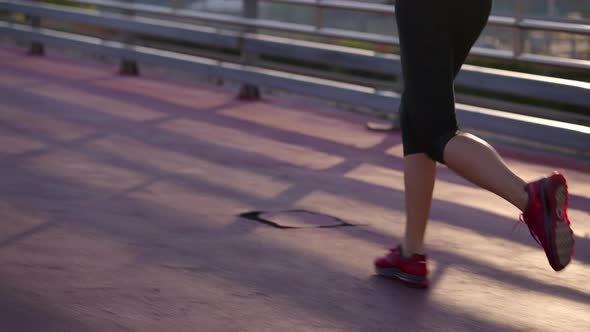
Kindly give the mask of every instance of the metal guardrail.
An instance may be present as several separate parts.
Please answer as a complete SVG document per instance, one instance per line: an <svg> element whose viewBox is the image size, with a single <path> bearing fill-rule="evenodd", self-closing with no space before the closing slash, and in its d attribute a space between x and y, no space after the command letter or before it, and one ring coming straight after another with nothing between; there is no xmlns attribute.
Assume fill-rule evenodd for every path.
<svg viewBox="0 0 590 332"><path fill-rule="evenodd" d="M319 9L329 9L346 10L350 11L389 15L393 15L395 12L394 6L390 5L354 1L334 0L261 0L259 1L268 2L279 3L302 6L307 6Z"/></svg>
<svg viewBox="0 0 590 332"><path fill-rule="evenodd" d="M396 12L392 5L384 5L365 3L354 1L330 0L243 0L247 2L251 2L255 5L261 2L281 3L312 7L316 9L317 13L315 25L310 25L280 22L271 20L238 17L229 15L206 13L201 13L191 10L143 4L123 3L119 1L107 0L73 0L72 2L96 6L102 8L125 10L138 14L159 15L246 28L262 29L272 31L293 33L319 37L345 39L387 45L399 45L399 39L394 36L384 35L323 27L321 11L325 9L335 9L388 15L392 15ZM566 23L559 21L532 19L522 16L522 0L514 0L516 17L496 16L492 15L489 19L489 24L493 26L511 28L514 36L513 48L511 51L474 47L471 55L499 60L561 67L590 72L590 61L548 56L537 55L523 52L524 38L522 38L525 31L541 31L580 34L590 36L590 24L576 23Z"/></svg>
<svg viewBox="0 0 590 332"><path fill-rule="evenodd" d="M333 45L296 40L244 31L225 31L215 28L142 16L41 4L28 1L0 1L0 10L23 13L36 17L44 17L99 26L134 34L144 34L192 42L197 44L237 49L244 55L250 53L261 53L335 65L344 67L397 74L401 72L399 58L392 54L380 54L375 52ZM250 85L260 85L371 108L395 112L399 95L390 91L380 91L370 87L357 84L350 84L260 67L256 58L243 58L241 63L232 63L158 49L138 46L96 38L9 22L0 22L0 32L26 40L69 48L76 48L95 53L180 69L184 71L220 77ZM466 66L457 79L458 84L485 90L538 98L551 101L565 101L570 104L590 108L590 83L571 81L472 66ZM459 118L463 126L490 130L502 134L507 134L543 142L549 139L552 143L578 151L589 152L590 128L586 127L474 107L458 105ZM179 10L158 8L156 9L176 18ZM78 1L88 3L102 3L114 1ZM142 5L134 5L123 9L136 8ZM190 15L203 16L208 14L194 13ZM251 23L258 20L246 19Z"/></svg>
<svg viewBox="0 0 590 332"><path fill-rule="evenodd" d="M523 0L514 0L515 17L511 17L491 15L488 21L489 25L498 27L511 28L514 40L511 51L501 51L477 47L473 48L472 55L500 60L505 60L542 65L557 66L579 70L590 71L590 61L536 55L523 52L524 46L523 34L527 31L538 31L572 33L590 36L590 24L576 23L567 23L558 21L531 19L523 16ZM280 3L310 7L316 9L315 29L320 36L326 31L335 32L323 27L321 10L331 9L378 14L392 16L396 13L393 5L374 4L355 1L337 0L259 0L265 2ZM361 35L352 32L349 38L361 41L370 42L383 42L379 35L373 34ZM399 40L388 35L389 40L383 44L399 45Z"/></svg>
<svg viewBox="0 0 590 332"><path fill-rule="evenodd" d="M51 18L62 21L74 22L98 26L131 33L149 35L191 42L202 45L239 50L242 54L259 53L277 56L294 58L298 60L320 63L373 72L401 75L401 68L398 55L386 54L340 46L284 38L247 32L229 31L221 31L215 28L199 26L191 24L138 16L130 16L108 12L34 3L27 1L15 1L8 3L0 0L0 9L25 13L32 16ZM536 97L540 99L555 102L566 101L571 104L590 108L590 100L588 96L590 84L585 83L472 66L466 66L457 79L457 84L489 91L527 97ZM250 65L256 65L256 60L248 61Z"/></svg>
<svg viewBox="0 0 590 332"><path fill-rule="evenodd" d="M522 17L522 6L523 0L514 0L515 13L516 12L521 14L514 17L492 15L489 19L488 24L495 26L504 27L527 30L536 30L573 33L590 34L590 25L579 23L574 24L548 20L531 19ZM395 14L395 7L392 5L368 3L356 1L334 0L258 0L262 2L277 3L311 7L318 10L328 9L339 10L377 14L391 16Z"/></svg>

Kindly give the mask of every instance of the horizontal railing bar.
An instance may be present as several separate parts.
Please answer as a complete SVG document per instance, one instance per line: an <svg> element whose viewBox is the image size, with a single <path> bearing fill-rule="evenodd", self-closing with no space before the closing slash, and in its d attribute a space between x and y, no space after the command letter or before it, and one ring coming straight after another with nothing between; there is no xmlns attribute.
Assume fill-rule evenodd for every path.
<svg viewBox="0 0 590 332"><path fill-rule="evenodd" d="M354 1L332 0L323 0L318 2L317 0L260 0L265 2L278 3L319 8L326 9L345 10L386 15L393 15L395 12L394 6L390 5L370 3Z"/></svg>
<svg viewBox="0 0 590 332"><path fill-rule="evenodd" d="M157 14L197 19L214 23L227 24L248 27L257 27L264 28L264 26L258 26L257 24L266 25L266 28L270 28L282 30L281 25L273 25L268 22L277 22L270 20L259 20L246 19L237 16L208 13L199 13L193 10L185 9L178 9L157 5L125 3L109 0L72 0L72 2L96 6L106 8L126 10L150 14ZM490 25L505 27L517 27L523 29L560 32L590 35L590 24L578 23L568 23L552 20L524 19L519 22L513 17L491 15L488 21ZM393 15L394 11L393 5L380 5L351 1L329 0L331 1L324 0L319 3L312 0L264 0L262 1L281 2L287 2L316 7L326 6L330 8L339 9L360 10L365 7L369 10L374 12L382 10L381 14L386 14ZM24 2L28 1L13 1L13 3ZM288 26L293 23L282 23Z"/></svg>
<svg viewBox="0 0 590 332"><path fill-rule="evenodd" d="M513 17L505 16L490 15L488 19L488 24L492 26L500 27L511 28L515 27L517 24L517 19Z"/></svg>
<svg viewBox="0 0 590 332"><path fill-rule="evenodd" d="M400 58L397 54L382 53L354 48L306 41L296 40L280 37L257 34L245 34L244 39L243 50L248 51L257 51L263 54L288 57L310 62L325 64L347 68L394 75L401 75L401 69Z"/></svg>
<svg viewBox="0 0 590 332"><path fill-rule="evenodd" d="M487 68L470 65L464 65L461 71L455 81L457 85L481 90L510 95L519 96L560 103L575 105L590 108L590 101L588 97L590 94L590 83L516 72L498 69Z"/></svg>
<svg viewBox="0 0 590 332"><path fill-rule="evenodd" d="M574 69L582 71L588 71L590 68L590 60L573 59L567 58L548 56L534 54L524 53L515 58L517 61L539 65L567 68L568 69Z"/></svg>
<svg viewBox="0 0 590 332"><path fill-rule="evenodd" d="M535 19L524 19L518 23L518 27L528 30L535 30L553 32L560 32L590 35L590 24L568 23Z"/></svg>
<svg viewBox="0 0 590 332"><path fill-rule="evenodd" d="M488 131L496 134L522 138L535 141L549 144L584 153L590 152L590 147L587 142L590 140L590 127L566 123L558 121L543 119L526 115L505 112L479 107L461 104L457 104L457 115L459 123L466 128Z"/></svg>
<svg viewBox="0 0 590 332"><path fill-rule="evenodd" d="M471 56L508 61L514 61L539 65L565 68L588 72L590 69L590 61L588 60L575 59L559 57L538 55L527 53L522 53L516 57L512 51L504 50L500 50L478 47L473 47L470 53Z"/></svg>

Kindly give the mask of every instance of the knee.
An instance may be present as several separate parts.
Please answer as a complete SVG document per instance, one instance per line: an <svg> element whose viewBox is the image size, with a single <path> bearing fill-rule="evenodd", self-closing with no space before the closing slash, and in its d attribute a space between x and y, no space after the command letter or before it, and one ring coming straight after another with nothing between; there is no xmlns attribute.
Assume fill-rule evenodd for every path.
<svg viewBox="0 0 590 332"><path fill-rule="evenodd" d="M444 151L446 146L451 139L457 135L457 128L451 129L441 134L436 137L431 138L428 143L427 148L426 154L432 159L445 165L444 155Z"/></svg>
<svg viewBox="0 0 590 332"><path fill-rule="evenodd" d="M434 160L444 164L444 151L447 144L450 140L458 134L458 128L456 122L452 121L444 122L421 122L410 121L407 116L402 113L401 119L402 129L402 134L404 149L404 155L420 153L424 153Z"/></svg>

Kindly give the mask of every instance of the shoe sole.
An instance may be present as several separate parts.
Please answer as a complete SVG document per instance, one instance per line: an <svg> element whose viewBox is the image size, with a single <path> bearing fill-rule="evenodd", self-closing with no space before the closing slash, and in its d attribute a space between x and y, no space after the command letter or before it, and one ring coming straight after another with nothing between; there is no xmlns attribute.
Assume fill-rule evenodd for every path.
<svg viewBox="0 0 590 332"><path fill-rule="evenodd" d="M414 275L412 275L402 272L398 269L392 268L377 268L376 266L375 270L378 275L385 278L398 280L409 286L416 288L425 288L429 286L429 281L426 277L422 277Z"/></svg>
<svg viewBox="0 0 590 332"><path fill-rule="evenodd" d="M567 212L565 208L568 196L566 180L560 173L543 180L542 198L544 209L544 216L545 230L547 238L548 250L547 255L554 270L559 271L563 269L570 263L575 244L572 230L567 221Z"/></svg>

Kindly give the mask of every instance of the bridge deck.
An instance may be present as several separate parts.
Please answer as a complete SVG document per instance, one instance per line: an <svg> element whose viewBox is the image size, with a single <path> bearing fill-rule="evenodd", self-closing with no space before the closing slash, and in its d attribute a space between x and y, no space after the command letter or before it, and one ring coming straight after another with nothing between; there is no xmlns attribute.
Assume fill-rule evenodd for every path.
<svg viewBox="0 0 590 332"><path fill-rule="evenodd" d="M0 49L0 291L0 326L9 331L409 331L445 330L509 331L513 330L586 331L590 328L590 214L590 169L589 164L500 146L510 165L526 179L535 179L556 168L566 173L571 183L571 217L577 237L577 258L563 273L554 273L525 227L513 229L519 213L503 200L476 188L441 166L427 238L432 287L422 292L373 276L371 260L400 239L403 228L403 193L399 135L364 131L365 117L278 98L252 102L236 101L234 90L160 77L129 78L116 75L115 68L56 57L26 57L21 50ZM247 211L278 211L300 209L321 213L296 220L279 215L279 224L298 225L296 229L281 229L238 216ZM351 227L316 228L317 224L330 224L333 216L355 226Z"/></svg>

